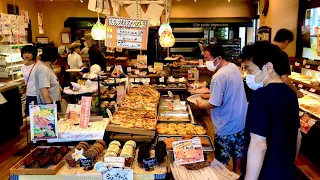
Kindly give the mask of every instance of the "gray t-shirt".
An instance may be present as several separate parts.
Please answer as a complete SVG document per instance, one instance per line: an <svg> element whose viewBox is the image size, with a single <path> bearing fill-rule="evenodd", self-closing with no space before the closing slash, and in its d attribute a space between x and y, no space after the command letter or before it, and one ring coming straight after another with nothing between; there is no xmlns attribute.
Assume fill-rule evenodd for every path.
<svg viewBox="0 0 320 180"><path fill-rule="evenodd" d="M49 95L51 99L52 103L54 101L60 101L60 86L57 78L53 71L51 69L41 62L38 62L36 66L34 67L37 86L38 84L37 94L39 94L41 104L44 104L45 102L42 96L40 89L44 88L48 88Z"/></svg>
<svg viewBox="0 0 320 180"><path fill-rule="evenodd" d="M211 116L215 129L215 134L220 135L229 135L237 133L244 129L245 125L246 116L247 110L247 101L244 88L243 80L240 72L237 66L232 63L228 63L227 65L219 69L212 77L210 89L210 96L209 103L217 107L210 109Z"/></svg>

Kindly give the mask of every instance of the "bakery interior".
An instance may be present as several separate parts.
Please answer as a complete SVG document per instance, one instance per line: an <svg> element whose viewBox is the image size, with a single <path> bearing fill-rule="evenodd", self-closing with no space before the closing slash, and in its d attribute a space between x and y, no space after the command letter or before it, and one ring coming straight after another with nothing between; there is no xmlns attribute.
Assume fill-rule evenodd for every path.
<svg viewBox="0 0 320 180"><path fill-rule="evenodd" d="M0 110L2 126L0 132L0 179L64 179L69 178L98 179L107 178L106 172L122 162L124 169L113 168L122 173L126 171L132 173L131 179L183 179L194 169L198 168L191 165L182 169L174 163L173 142L199 137L203 153L198 158L206 159L199 166L212 167L208 172L215 173L220 178L219 173L228 173L231 179L237 179L239 174L232 172L232 162L221 171L213 169L221 163L214 161L214 130L209 111L199 109L189 98L198 92L207 91L213 74L204 64L203 48L213 43L222 46L226 53L226 60L237 65L244 77L245 71L239 57L243 46L261 40L272 41L277 31L283 27L293 32L294 39L285 50L289 57L291 70L290 80L305 96L299 100L302 141L300 151L295 162L299 179L320 179L320 144L316 142L320 137L320 63L320 0L84 0L0 0ZM55 138L34 138L34 120L25 115L26 94L22 92L25 84L21 69L24 62L21 56L21 49L27 45L32 45L37 48L39 57L46 46L53 46L58 49L59 57L52 67L61 88L61 111L52 111L55 115ZM79 44L80 49L86 49L86 36L93 38L105 61L104 68L90 66L89 52L79 52L83 64L81 68L69 68L68 57L75 42ZM139 46L135 46L124 40L120 43L112 36L123 37L120 32L108 37L111 32L124 30L110 24L119 20L124 23L133 19L139 22L148 24L141 31ZM81 116L82 102L89 101L89 125L83 125ZM164 30L171 30L168 37L160 35ZM91 157L89 165L81 157ZM156 165L145 166L152 163L154 156L157 160ZM246 85L245 89L248 97L251 91ZM101 9L97 10L98 3L104 3ZM186 176L178 176L179 172L186 172ZM196 98L210 99L200 95ZM130 32L138 31L131 27ZM115 163L115 156L120 158Z"/></svg>

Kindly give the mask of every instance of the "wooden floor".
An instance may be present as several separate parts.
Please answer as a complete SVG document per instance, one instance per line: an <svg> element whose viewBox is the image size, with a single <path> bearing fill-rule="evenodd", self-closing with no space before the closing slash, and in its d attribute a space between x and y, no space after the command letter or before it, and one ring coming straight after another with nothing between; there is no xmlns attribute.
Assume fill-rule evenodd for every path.
<svg viewBox="0 0 320 180"><path fill-rule="evenodd" d="M27 147L26 136L25 126L21 127L21 131L20 135L12 139L4 144L0 146L0 180L8 180L9 178L9 169L26 155L28 151Z"/></svg>

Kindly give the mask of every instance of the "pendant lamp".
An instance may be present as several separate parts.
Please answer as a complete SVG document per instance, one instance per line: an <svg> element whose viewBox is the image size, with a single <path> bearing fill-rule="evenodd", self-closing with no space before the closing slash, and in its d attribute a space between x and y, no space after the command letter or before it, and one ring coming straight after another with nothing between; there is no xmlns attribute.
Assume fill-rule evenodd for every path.
<svg viewBox="0 0 320 180"><path fill-rule="evenodd" d="M160 27L158 33L160 37L164 31L168 31L172 32L172 29L169 23L163 23Z"/></svg>
<svg viewBox="0 0 320 180"><path fill-rule="evenodd" d="M105 40L106 36L106 30L105 25L104 25L100 22L99 15L98 13L98 19L97 21L92 28L91 31L92 38L95 40Z"/></svg>
<svg viewBox="0 0 320 180"><path fill-rule="evenodd" d="M160 37L159 41L161 46L164 47L172 47L175 43L175 39L173 34L172 33L172 32L165 30Z"/></svg>

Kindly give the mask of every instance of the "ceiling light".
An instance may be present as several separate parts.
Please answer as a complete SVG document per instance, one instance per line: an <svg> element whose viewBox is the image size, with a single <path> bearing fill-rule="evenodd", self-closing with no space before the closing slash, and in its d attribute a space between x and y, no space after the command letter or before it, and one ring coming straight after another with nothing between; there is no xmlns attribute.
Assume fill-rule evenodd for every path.
<svg viewBox="0 0 320 180"><path fill-rule="evenodd" d="M231 2L231 0L228 0L228 2Z"/></svg>
<svg viewBox="0 0 320 180"><path fill-rule="evenodd" d="M83 0L80 0L81 3L83 3Z"/></svg>

